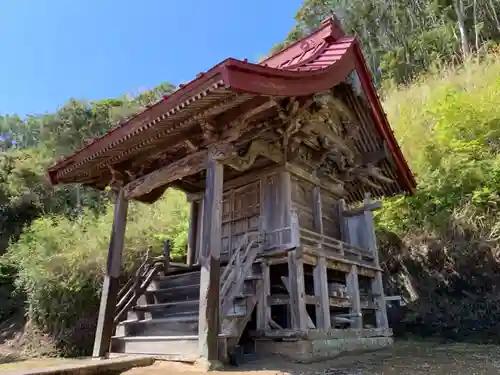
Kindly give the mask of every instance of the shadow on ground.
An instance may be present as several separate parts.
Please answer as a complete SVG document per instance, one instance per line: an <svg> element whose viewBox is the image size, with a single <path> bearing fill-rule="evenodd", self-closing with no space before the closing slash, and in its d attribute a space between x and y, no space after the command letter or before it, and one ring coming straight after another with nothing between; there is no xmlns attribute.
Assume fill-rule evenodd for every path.
<svg viewBox="0 0 500 375"><path fill-rule="evenodd" d="M443 375L451 374L456 375L498 375L500 370L500 347L491 345L459 344L441 344L430 342L421 342L405 341L396 343L393 348L375 352L353 355L343 356L333 360L307 364L292 363L275 356L263 358L252 357L245 365L211 373L222 375L246 375L250 374L261 375L287 374L296 375ZM145 368L134 369L127 371L126 375L160 375L202 374L195 366L158 362L152 366Z"/></svg>

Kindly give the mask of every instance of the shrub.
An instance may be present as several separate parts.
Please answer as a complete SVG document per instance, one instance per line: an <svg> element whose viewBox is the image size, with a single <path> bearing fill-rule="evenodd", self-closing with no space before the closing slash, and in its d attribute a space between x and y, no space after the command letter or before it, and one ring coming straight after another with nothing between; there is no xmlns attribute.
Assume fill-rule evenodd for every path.
<svg viewBox="0 0 500 375"><path fill-rule="evenodd" d="M93 339L102 279L105 270L109 240L113 218L113 208L110 203L102 216L88 210L75 220L62 216L47 216L37 219L23 232L18 241L11 245L5 257L6 261L17 268L16 287L26 295L26 310L29 318L41 331L51 333L62 346L61 351L68 354L85 354L90 349ZM157 254L161 253L164 239L169 238L173 240L173 258L183 257L187 234L188 208L183 194L174 190L170 190L165 193L164 197L151 206L132 202L129 207L124 254L124 273L128 274L144 257L149 246ZM82 328L85 334L79 333L79 340L72 339Z"/></svg>

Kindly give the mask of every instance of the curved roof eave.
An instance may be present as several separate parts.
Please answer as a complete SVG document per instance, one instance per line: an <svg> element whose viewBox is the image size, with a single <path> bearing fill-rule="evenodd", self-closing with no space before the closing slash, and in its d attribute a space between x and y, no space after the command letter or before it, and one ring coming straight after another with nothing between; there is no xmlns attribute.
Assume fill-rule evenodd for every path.
<svg viewBox="0 0 500 375"><path fill-rule="evenodd" d="M104 135L96 139L84 147L50 167L48 171L52 184L57 184L56 171L75 161L77 157L83 154L92 154L115 140L128 136L136 131L147 122L151 120L161 113L166 113L173 110L192 95L196 95L202 87L215 81L222 81L222 85L231 91L250 94L282 97L289 96L298 96L309 95L327 90L346 79L349 73L355 69L353 49L349 48L339 60L329 67L310 71L297 71L278 69L250 63L234 59L227 59L190 83L182 87L171 95L166 97L149 107L132 118L117 126Z"/></svg>
<svg viewBox="0 0 500 375"><path fill-rule="evenodd" d="M87 160L124 139L128 139L148 128L154 128L160 120L187 107L201 95L212 87L223 87L233 92L257 95L281 97L302 96L323 92L346 80L347 76L354 71L358 73L362 88L368 101L373 119L380 135L386 142L397 166L399 176L410 193L414 192L416 183L391 129L374 86L358 41L354 38L345 36L336 20L330 20L314 33L264 61L259 64L255 64L229 58L202 74L170 95L165 97L132 118L125 121L73 154L61 160L48 170L52 184L58 184L58 171L69 165L80 164L85 165Z"/></svg>

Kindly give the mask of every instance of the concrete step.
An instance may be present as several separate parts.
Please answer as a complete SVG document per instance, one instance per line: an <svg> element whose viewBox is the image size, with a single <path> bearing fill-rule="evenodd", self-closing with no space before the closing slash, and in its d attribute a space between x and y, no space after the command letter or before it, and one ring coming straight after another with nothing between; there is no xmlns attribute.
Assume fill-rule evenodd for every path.
<svg viewBox="0 0 500 375"><path fill-rule="evenodd" d="M160 359L193 362L199 357L198 339L198 335L186 335L184 336L155 336L133 337L113 337L111 343L111 352L116 353L137 354L158 356Z"/></svg>

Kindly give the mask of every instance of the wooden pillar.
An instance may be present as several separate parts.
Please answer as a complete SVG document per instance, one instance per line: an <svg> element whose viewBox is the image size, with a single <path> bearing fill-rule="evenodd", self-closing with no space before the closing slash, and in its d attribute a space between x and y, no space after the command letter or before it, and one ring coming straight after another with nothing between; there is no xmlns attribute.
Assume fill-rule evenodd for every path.
<svg viewBox="0 0 500 375"><path fill-rule="evenodd" d="M308 316L305 301L304 268L300 250L295 250L288 253L288 277L290 301L291 320L292 328L297 329L306 330L308 327Z"/></svg>
<svg viewBox="0 0 500 375"><path fill-rule="evenodd" d="M271 318L271 314L270 307L268 303L268 298L270 295L271 288L270 287L270 268L269 264L264 260L261 264L262 275L263 283L263 292L257 306L257 330L263 330L268 329L269 322Z"/></svg>
<svg viewBox="0 0 500 375"><path fill-rule="evenodd" d="M106 274L104 278L95 338L93 350L93 357L105 357L109 351L111 339L113 333L116 310L117 298L119 291L119 279L121 270L125 231L128 206L128 202L124 197L124 192L121 188L116 199L114 214L114 218L108 252Z"/></svg>
<svg viewBox="0 0 500 375"><path fill-rule="evenodd" d="M199 203L196 201L192 201L190 204L189 230L188 235L188 245L186 262L189 267L195 263L195 258L197 246L197 238L198 232L197 234L198 223Z"/></svg>
<svg viewBox="0 0 500 375"><path fill-rule="evenodd" d="M331 328L330 306L329 302L327 272L326 261L325 256L320 254L317 258L317 262L313 274L313 279L315 296L320 300L316 302L316 328L321 329L327 329ZM319 234L324 235L324 230L322 216L321 190L319 186L315 186L313 189L313 224L315 229ZM322 243L318 245L320 249L324 248Z"/></svg>
<svg viewBox="0 0 500 375"><path fill-rule="evenodd" d="M329 301L328 290L327 275L326 260L324 256L318 256L317 263L314 269L314 286L315 296L317 296L319 300L316 305L316 328L321 329L330 329L331 327L330 306Z"/></svg>
<svg viewBox="0 0 500 375"><path fill-rule="evenodd" d="M377 309L375 313L377 328L389 328L388 324L387 309L383 287L382 271L377 271L374 279L371 280L371 285L372 293ZM369 249L373 254L376 267L380 269L379 255L376 240L375 225L373 217L373 213L370 209L364 212L367 231L367 243ZM369 196L365 200L365 205L369 205L370 201Z"/></svg>
<svg viewBox="0 0 500 375"><path fill-rule="evenodd" d="M346 276L346 283L347 291L350 297L351 306L350 313L354 316L351 318L354 322L352 325L353 328L363 328L362 316L358 316L362 313L361 308L360 294L359 287L357 267L356 265L352 265L351 270Z"/></svg>
<svg viewBox="0 0 500 375"><path fill-rule="evenodd" d="M221 162L217 160L212 159L208 161L203 213L203 234L199 262L201 266L200 285L199 320L199 345L200 357L208 361L214 361L218 360L218 354L217 341L219 330L220 253L221 249L222 207L223 179L223 166Z"/></svg>

